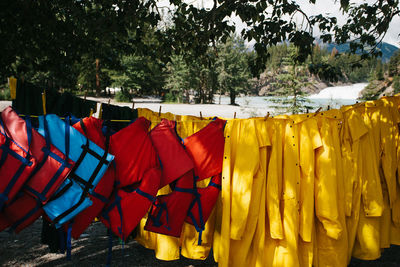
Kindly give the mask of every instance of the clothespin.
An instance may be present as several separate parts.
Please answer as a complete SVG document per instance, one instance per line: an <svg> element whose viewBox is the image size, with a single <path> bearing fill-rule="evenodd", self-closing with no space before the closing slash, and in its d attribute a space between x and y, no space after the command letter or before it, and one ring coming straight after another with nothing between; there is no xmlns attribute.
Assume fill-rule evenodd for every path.
<svg viewBox="0 0 400 267"><path fill-rule="evenodd" d="M236 112L234 112L234 119L236 119Z"/></svg>
<svg viewBox="0 0 400 267"><path fill-rule="evenodd" d="M103 103L100 103L99 116L98 116L100 120L102 117L102 107Z"/></svg>
<svg viewBox="0 0 400 267"><path fill-rule="evenodd" d="M265 115L264 120L267 120L269 118L270 114L270 112L267 112L266 117Z"/></svg>
<svg viewBox="0 0 400 267"><path fill-rule="evenodd" d="M16 93L17 79L12 76L8 78L8 81L10 89L10 96L12 100L16 99Z"/></svg>
<svg viewBox="0 0 400 267"><path fill-rule="evenodd" d="M174 121L176 122L177 121L176 114L174 114Z"/></svg>
<svg viewBox="0 0 400 267"><path fill-rule="evenodd" d="M328 105L327 108L327 110L330 110L330 105Z"/></svg>
<svg viewBox="0 0 400 267"><path fill-rule="evenodd" d="M318 108L314 115L315 117L322 109L322 107Z"/></svg>
<svg viewBox="0 0 400 267"><path fill-rule="evenodd" d="M135 104L133 100L132 107L132 111L134 111L134 108Z"/></svg>
<svg viewBox="0 0 400 267"><path fill-rule="evenodd" d="M309 108L306 108L306 113L309 113Z"/></svg>
<svg viewBox="0 0 400 267"><path fill-rule="evenodd" d="M43 115L44 115L48 114L46 112L46 93L45 89L42 93L42 101Z"/></svg>
<svg viewBox="0 0 400 267"><path fill-rule="evenodd" d="M84 96L84 102L86 102L87 92L88 91L85 91Z"/></svg>
<svg viewBox="0 0 400 267"><path fill-rule="evenodd" d="M109 97L108 101L108 105L110 105L110 103L111 99Z"/></svg>
<svg viewBox="0 0 400 267"><path fill-rule="evenodd" d="M161 104L159 108L159 112L158 116L161 117L161 111L162 107Z"/></svg>
<svg viewBox="0 0 400 267"><path fill-rule="evenodd" d="M90 113L89 117L93 117L92 116L94 112L93 108L91 108L90 111Z"/></svg>
<svg viewBox="0 0 400 267"><path fill-rule="evenodd" d="M200 120L204 119L202 117L202 112L200 110Z"/></svg>

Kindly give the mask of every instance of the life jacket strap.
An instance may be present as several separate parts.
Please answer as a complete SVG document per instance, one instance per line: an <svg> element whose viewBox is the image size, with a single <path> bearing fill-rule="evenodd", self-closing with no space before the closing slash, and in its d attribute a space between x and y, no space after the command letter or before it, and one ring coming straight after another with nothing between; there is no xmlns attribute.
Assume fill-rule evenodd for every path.
<svg viewBox="0 0 400 267"><path fill-rule="evenodd" d="M70 178L77 182L85 187L89 187L87 188L91 189L95 186L92 184L91 184L87 181L82 178L75 173L71 173L69 176L69 178Z"/></svg>
<svg viewBox="0 0 400 267"><path fill-rule="evenodd" d="M63 159L56 154L50 151L47 147L42 147L43 152L44 150L45 156L43 160L35 170L37 172L34 172L31 176L31 177L35 174L36 174L39 169L43 166L49 156L58 161L61 165L53 176L50 180L46 185L42 192L39 192L27 185L24 186L24 189L35 195L40 201L44 202L47 200L46 195L51 188L54 184L59 178L63 171L71 166L68 162Z"/></svg>
<svg viewBox="0 0 400 267"><path fill-rule="evenodd" d="M143 191L138 188L137 189L136 187L135 192L142 196L146 198L151 202L152 202L152 203L156 201L156 197L152 196L152 195L147 193Z"/></svg>
<svg viewBox="0 0 400 267"><path fill-rule="evenodd" d="M199 234L198 245L201 245L202 241L201 239L202 233L205 229L205 223L203 218L203 214L201 200L201 196L198 192L196 187L195 192L196 190L195 197L191 203L188 210L188 215L191 219L196 230ZM199 214L199 222L197 222L192 212L191 211L194 206L197 202Z"/></svg>
<svg viewBox="0 0 400 267"><path fill-rule="evenodd" d="M42 206L41 202L37 201L36 206L32 209L20 219L15 222L10 228L9 230L10 232L15 231L18 227L19 226L30 217L39 210Z"/></svg>
<svg viewBox="0 0 400 267"><path fill-rule="evenodd" d="M96 158L96 159L100 161L100 163L105 164L109 164L109 161L105 159L102 155L100 155L95 151L89 148L91 147L84 145L83 145L81 146L84 151L89 154Z"/></svg>
<svg viewBox="0 0 400 267"><path fill-rule="evenodd" d="M62 189L58 191L49 199L52 200L59 198L62 195L71 187L72 187L73 183L70 179L68 179L63 182L68 184L63 185Z"/></svg>
<svg viewBox="0 0 400 267"><path fill-rule="evenodd" d="M191 219L194 226L196 230L199 234L198 243L198 245L201 245L202 241L202 233L205 229L205 223L203 218L203 214L201 202L201 194L198 192L196 183L199 179L199 177L195 175L195 180L193 184L193 189L194 193L193 193L195 197L191 203L188 210L188 215ZM194 206L197 202L199 214L199 222L197 222L191 210L192 210Z"/></svg>
<svg viewBox="0 0 400 267"><path fill-rule="evenodd" d="M121 197L117 195L114 201L102 212L102 215L108 222L110 219L108 215L111 210L117 205L117 203L121 201L122 199Z"/></svg>
<svg viewBox="0 0 400 267"><path fill-rule="evenodd" d="M121 225L118 228L119 233L122 238L122 242L124 240L123 227L123 214L121 204L120 198L120 200L116 202L117 209L120 216Z"/></svg>
<svg viewBox="0 0 400 267"><path fill-rule="evenodd" d="M164 210L166 214L167 225L164 225L164 227L168 230L170 230L169 224L169 220L168 209L166 203L162 202L164 203L157 204L153 204L150 211L148 216L151 221L152 221L154 226L157 227L163 226L160 220L163 212ZM153 206L155 206L159 208L158 212L156 216L152 216L151 214L152 212Z"/></svg>
<svg viewBox="0 0 400 267"><path fill-rule="evenodd" d="M222 189L221 185L215 183L211 181L210 182L208 185L208 186L212 186L218 188L216 189L222 190Z"/></svg>
<svg viewBox="0 0 400 267"><path fill-rule="evenodd" d="M191 188L184 188L178 187L176 186L173 191L181 192L184 193L188 193L196 195L197 191L195 189Z"/></svg>
<svg viewBox="0 0 400 267"><path fill-rule="evenodd" d="M67 250L66 259L69 261L71 261L71 239L72 227L74 222L73 220L69 223L67 233Z"/></svg>
<svg viewBox="0 0 400 267"><path fill-rule="evenodd" d="M122 219L123 221L122 209L120 203L122 199L121 197L117 195L115 199L102 213L103 218L105 218L109 223L111 229L111 221L108 214L114 207L117 207L120 217L121 223L121 225L118 229L122 237L123 232L122 231L123 223Z"/></svg>
<svg viewBox="0 0 400 267"><path fill-rule="evenodd" d="M189 209L188 215L191 219L196 230L199 234L198 243L198 245L201 245L202 243L202 233L205 229L205 225L204 225L202 216L202 212L200 212L200 225L197 223L195 218L192 212Z"/></svg>
<svg viewBox="0 0 400 267"><path fill-rule="evenodd" d="M6 140L4 144L0 146L0 149L3 150L0 160L0 168L4 164L6 159L7 159L8 152L10 151L9 146L10 141L7 137Z"/></svg>
<svg viewBox="0 0 400 267"><path fill-rule="evenodd" d="M103 203L108 204L109 202L108 198L107 198L104 196L98 193L93 191L91 194L92 196L98 199L103 202Z"/></svg>
<svg viewBox="0 0 400 267"><path fill-rule="evenodd" d="M30 155L28 155L25 157L22 156L17 153L9 147L10 141L7 136L7 138L6 143L1 146L0 147L1 150L3 150L2 157L1 155L0 162L0 167L4 164L7 157L9 155L15 158L23 164L23 165L27 166L31 166L32 164L32 162L28 159L30 159Z"/></svg>
<svg viewBox="0 0 400 267"><path fill-rule="evenodd" d="M8 199L8 195L20 176L23 172L26 166L27 165L21 165L16 172L11 180L8 184L3 193L0 193L0 210L2 209L5 203Z"/></svg>
<svg viewBox="0 0 400 267"><path fill-rule="evenodd" d="M64 233L63 228L59 228L58 230L57 228L57 231L59 238L60 251L63 255L65 252L65 237Z"/></svg>

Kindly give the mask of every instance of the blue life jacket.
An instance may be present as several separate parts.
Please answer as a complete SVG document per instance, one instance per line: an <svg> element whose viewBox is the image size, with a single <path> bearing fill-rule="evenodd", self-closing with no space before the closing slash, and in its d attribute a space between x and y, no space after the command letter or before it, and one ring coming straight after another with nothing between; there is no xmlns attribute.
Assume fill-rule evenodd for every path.
<svg viewBox="0 0 400 267"><path fill-rule="evenodd" d="M50 138L51 143L70 158L75 164L68 177L63 184L52 198L43 208L46 213L57 228L74 218L80 212L91 205L92 203L87 194L92 193L107 169L114 156L108 153L84 136L77 130L70 126L68 116L63 122L57 115L51 114L39 117L39 133L44 134L44 125L46 122ZM85 127L82 122L82 127L85 132Z"/></svg>

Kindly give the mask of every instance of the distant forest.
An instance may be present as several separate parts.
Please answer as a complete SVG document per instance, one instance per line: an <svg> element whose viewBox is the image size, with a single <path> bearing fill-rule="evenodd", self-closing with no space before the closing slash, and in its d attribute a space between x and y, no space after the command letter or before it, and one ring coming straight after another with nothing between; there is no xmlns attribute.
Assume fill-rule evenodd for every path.
<svg viewBox="0 0 400 267"><path fill-rule="evenodd" d="M130 102L132 97L150 95L163 97L164 101L184 103L213 103L214 94L229 95L233 105L238 94L252 95L271 95L280 94L278 89L287 83L281 75L287 73L291 64L288 60L288 56L293 49L292 57L296 57L297 50L291 44L283 43L269 48L265 70L257 77L252 76L251 63L255 56L255 52L249 49L242 38L233 36L226 40L210 47L203 57L191 56L189 60L178 54L173 54L166 65L162 59L156 57L157 54L148 53L148 55L130 53L118 55L118 61L111 63L106 60L99 60L93 61L91 57L83 57L82 61L74 63L64 77L62 84L52 83L52 73L48 71L44 72L36 69L27 69L24 74L25 79L40 86L53 87L57 89L67 90L77 94L82 94L94 95L99 84L103 95L109 95L108 87L118 87L123 89L116 94L116 100L123 102ZM304 86L310 88L314 84L324 82L328 83L343 82L348 83L365 82L373 76L376 68L382 65L379 59L374 58L363 60L356 54L339 53L335 47L330 47L331 51L324 45L315 45L311 54L304 62L296 64L297 75L302 75ZM156 45L157 41L150 28L145 36L146 41Z"/></svg>

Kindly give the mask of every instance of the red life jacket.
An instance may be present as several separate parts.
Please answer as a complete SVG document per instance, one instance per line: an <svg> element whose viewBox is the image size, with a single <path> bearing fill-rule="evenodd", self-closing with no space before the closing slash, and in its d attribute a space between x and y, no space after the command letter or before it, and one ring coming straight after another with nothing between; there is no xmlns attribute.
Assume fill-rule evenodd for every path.
<svg viewBox="0 0 400 267"><path fill-rule="evenodd" d="M72 160L66 161L66 156L61 153L58 149L51 145L47 130L43 138L36 130L32 129L32 139L30 147L30 151L38 163L35 169L31 174L29 179L23 187L19 195L4 209L3 213L8 219L9 226L18 233L20 231L32 223L43 214L41 207L47 202L65 179L69 173L73 164ZM16 124L23 125L27 123L17 115L10 107L2 111L7 113L5 123L13 121ZM1 223L0 230L5 225ZM13 132L13 139L16 132ZM18 140L18 135L14 137Z"/></svg>
<svg viewBox="0 0 400 267"><path fill-rule="evenodd" d="M153 232L171 236L180 237L183 224L187 215L187 212L191 203L195 196L195 192L193 188L194 184L193 171L189 171L177 180L175 186L171 186L172 192L167 195L161 195L157 196L157 199L152 206L144 229Z"/></svg>
<svg viewBox="0 0 400 267"><path fill-rule="evenodd" d="M194 163L195 175L198 177L197 180L198 181L211 177L222 172L222 166L224 147L225 140L224 135L224 127L227 121L217 118L216 118L198 132L184 139L183 143L187 152L191 157Z"/></svg>
<svg viewBox="0 0 400 267"><path fill-rule="evenodd" d="M194 167L191 159L185 151L184 147L178 138L175 128L177 124L173 121L170 121L166 119L162 119L162 121L155 127L151 130L150 134L151 140L153 144L159 158L162 164L162 173L160 187L161 188L169 184L186 173Z"/></svg>
<svg viewBox="0 0 400 267"><path fill-rule="evenodd" d="M28 194L25 193L20 196L8 206L5 209L3 213L0 217L0 232L11 226L11 230L17 233L34 223L38 218L44 214L41 203L34 198Z"/></svg>
<svg viewBox="0 0 400 267"><path fill-rule="evenodd" d="M148 130L150 122L144 118L140 118L125 128L112 135L110 139L110 152L115 156L114 160L116 167L116 192L111 201L102 214L101 221L117 235L123 240L127 238L148 210L155 199L156 194L159 187L161 172L159 168L156 152L149 137Z"/></svg>
<svg viewBox="0 0 400 267"><path fill-rule="evenodd" d="M221 173L216 175L211 178L210 182L207 187L203 188L196 188L199 196L199 201L193 201L189 209L188 215L185 220L187 222L191 224L200 229L202 224L204 226L212 212L221 190Z"/></svg>
<svg viewBox="0 0 400 267"><path fill-rule="evenodd" d="M110 153L119 156L115 156L114 160L116 167L116 176L117 188L121 188L125 186L129 186L141 181L144 174L149 168L158 166L157 156L148 134L148 129L150 125L149 121L142 117L137 119L131 124L123 129L112 135L110 139Z"/></svg>
<svg viewBox="0 0 400 267"><path fill-rule="evenodd" d="M170 194L158 196L149 213L149 216L145 226L145 230L172 236L179 237L181 233L182 227L188 211L190 204L194 198L194 192L193 163L179 140L175 130L175 122L164 119L149 133L162 164L163 178L163 185L179 178L176 182L170 184L173 191Z"/></svg>
<svg viewBox="0 0 400 267"><path fill-rule="evenodd" d="M224 128L226 121L216 118L205 127L196 133L188 137L184 141L184 143L186 150L193 160L195 168L195 172L196 182L211 176L213 176L209 184L206 188L196 188L196 196L189 208L189 211L185 221L194 225L199 234L199 244L201 244L201 234L218 198L221 188L221 177L223 157L224 147Z"/></svg>
<svg viewBox="0 0 400 267"><path fill-rule="evenodd" d="M150 168L144 175L138 187L136 186L122 188L117 191L117 195L113 198L110 205L104 211L101 221L117 235L123 240L125 240L139 223L142 218L148 211L150 206L156 199L155 197L158 191L161 172L160 168Z"/></svg>
<svg viewBox="0 0 400 267"><path fill-rule="evenodd" d="M0 125L0 206L0 210L12 200L20 190L36 167L36 160L32 155L30 149L32 138L32 130L31 125L19 120L17 121L9 117L13 116L11 106L1 112Z"/></svg>
<svg viewBox="0 0 400 267"><path fill-rule="evenodd" d="M2 213L0 213L0 232L8 228L11 224L11 223L8 219L8 217L7 217Z"/></svg>
<svg viewBox="0 0 400 267"><path fill-rule="evenodd" d="M111 163L105 174L95 188L93 193L88 194L93 204L84 210L75 217L72 226L72 230L71 234L74 239L78 239L81 235L93 221L96 217L100 215L103 208L109 202L109 198L112 192L115 180L115 169ZM92 117L88 117L73 125L73 127L90 139L93 142L101 148L106 149L106 138L102 132L102 128L103 120ZM81 122L84 124L85 130L83 130Z"/></svg>

